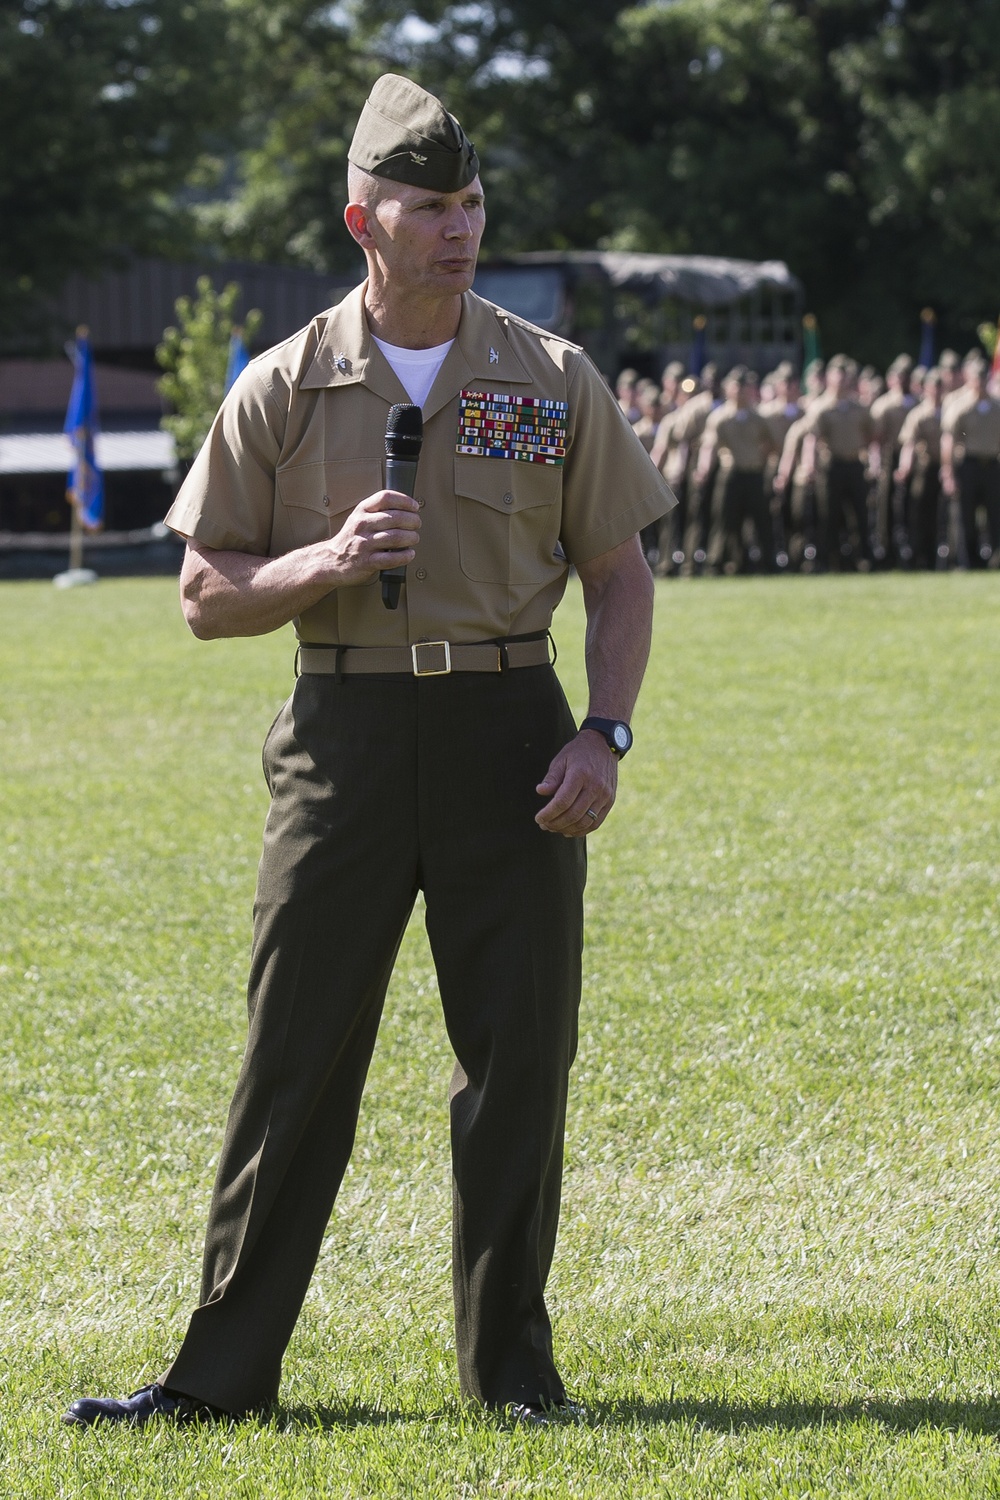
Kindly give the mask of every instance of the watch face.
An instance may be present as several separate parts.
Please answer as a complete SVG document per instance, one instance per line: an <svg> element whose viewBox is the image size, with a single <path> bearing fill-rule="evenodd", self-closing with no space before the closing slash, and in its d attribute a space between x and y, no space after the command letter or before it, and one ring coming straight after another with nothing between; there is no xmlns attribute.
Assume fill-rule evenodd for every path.
<svg viewBox="0 0 1000 1500"><path fill-rule="evenodd" d="M630 744L631 738L628 728L623 724L620 723L615 725L613 732L614 743L620 752L628 749Z"/></svg>

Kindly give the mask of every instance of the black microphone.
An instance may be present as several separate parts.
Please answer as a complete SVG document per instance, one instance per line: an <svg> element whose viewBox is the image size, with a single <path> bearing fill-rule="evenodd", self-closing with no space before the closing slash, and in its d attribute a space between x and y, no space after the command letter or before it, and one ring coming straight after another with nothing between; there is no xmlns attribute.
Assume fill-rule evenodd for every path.
<svg viewBox="0 0 1000 1500"><path fill-rule="evenodd" d="M391 406L387 418L385 438L386 464L386 488L413 497L417 468L423 437L422 408L410 403L398 403ZM397 609L401 586L406 572L405 565L380 571L382 604L389 609Z"/></svg>

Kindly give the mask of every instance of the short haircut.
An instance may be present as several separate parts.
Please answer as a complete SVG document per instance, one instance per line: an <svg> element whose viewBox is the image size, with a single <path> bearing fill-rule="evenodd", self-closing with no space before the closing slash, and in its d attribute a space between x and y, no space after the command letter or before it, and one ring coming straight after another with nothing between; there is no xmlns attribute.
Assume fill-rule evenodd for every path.
<svg viewBox="0 0 1000 1500"><path fill-rule="evenodd" d="M381 201L392 195L393 185L390 180L378 177L349 162L347 178L348 202L359 204L370 211L374 210Z"/></svg>

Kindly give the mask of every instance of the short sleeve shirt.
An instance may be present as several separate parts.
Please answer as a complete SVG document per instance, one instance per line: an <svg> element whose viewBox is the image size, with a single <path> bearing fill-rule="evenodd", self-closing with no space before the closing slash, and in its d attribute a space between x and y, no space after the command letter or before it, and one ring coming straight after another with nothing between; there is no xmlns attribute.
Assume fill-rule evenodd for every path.
<svg viewBox="0 0 1000 1500"><path fill-rule="evenodd" d="M705 428L705 439L714 438L722 452L723 465L743 471L759 472L763 470L769 456L777 447L767 420L753 409L738 409L734 403L727 402L709 414Z"/></svg>
<svg viewBox="0 0 1000 1500"><path fill-rule="evenodd" d="M803 407L797 402L786 402L776 399L758 406L758 412L767 422L778 449L782 448L788 432L793 424L803 416Z"/></svg>
<svg viewBox="0 0 1000 1500"><path fill-rule="evenodd" d="M672 420L671 437L674 442L687 444L691 447L698 443L704 432L708 417L712 410L721 406L722 402L717 402L712 392L706 390L699 393L689 399L675 414Z"/></svg>
<svg viewBox="0 0 1000 1500"><path fill-rule="evenodd" d="M879 397L871 406L871 411L875 438L887 453L892 451L901 441L900 436L901 430L908 416L917 404L914 396L893 389Z"/></svg>
<svg viewBox="0 0 1000 1500"><path fill-rule="evenodd" d="M942 431L951 434L964 453L974 457L993 458L1000 454L1000 404L988 396L979 397L975 389L970 387L952 397L942 415Z"/></svg>
<svg viewBox="0 0 1000 1500"><path fill-rule="evenodd" d="M415 487L422 523L416 559L409 566L398 610L384 609L378 580L333 590L294 622L305 641L367 646L404 645L424 639L475 641L545 630L565 589L570 563L586 563L621 544L676 504L599 373L581 349L518 319L469 292L464 295L459 331L423 406L424 434ZM209 547L272 557L333 537L359 502L384 487L384 430L389 406L408 396L367 330L363 285L293 338L251 362L231 390L166 520L174 530Z"/></svg>
<svg viewBox="0 0 1000 1500"><path fill-rule="evenodd" d="M859 402L849 398L835 399L830 395L818 399L809 409L807 416L807 430L816 434L833 459L857 461L874 436L874 425L869 411Z"/></svg>
<svg viewBox="0 0 1000 1500"><path fill-rule="evenodd" d="M900 446L910 443L930 462L937 463L940 459L941 410L930 402L923 402L911 410L907 416L899 435Z"/></svg>

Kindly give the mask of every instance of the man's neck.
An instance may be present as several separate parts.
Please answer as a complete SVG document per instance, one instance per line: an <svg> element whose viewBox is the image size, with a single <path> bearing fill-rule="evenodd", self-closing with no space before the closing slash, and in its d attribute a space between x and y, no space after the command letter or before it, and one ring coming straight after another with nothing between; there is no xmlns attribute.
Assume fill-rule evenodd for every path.
<svg viewBox="0 0 1000 1500"><path fill-rule="evenodd" d="M408 299L404 302L388 297L370 281L365 298L365 314L370 331L378 338L394 346L414 350L434 348L456 337L461 317L462 301L459 295L445 299Z"/></svg>

